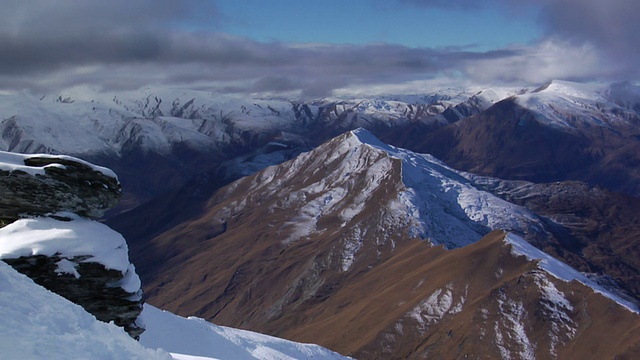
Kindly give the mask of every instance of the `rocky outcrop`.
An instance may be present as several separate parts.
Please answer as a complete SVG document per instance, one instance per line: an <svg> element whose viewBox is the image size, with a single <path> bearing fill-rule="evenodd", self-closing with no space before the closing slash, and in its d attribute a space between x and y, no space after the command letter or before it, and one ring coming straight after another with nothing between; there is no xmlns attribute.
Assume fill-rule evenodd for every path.
<svg viewBox="0 0 640 360"><path fill-rule="evenodd" d="M137 322L143 303L139 279L133 266L129 262L127 245L122 236L104 225L91 220L99 218L107 210L117 204L120 196L120 183L111 171L71 157L43 155L24 155L0 152L0 259L46 288L81 306L101 321L112 322L122 327L136 340L145 329Z"/></svg>
<svg viewBox="0 0 640 360"><path fill-rule="evenodd" d="M14 156L15 160L22 160L24 164L17 168L0 168L0 218L6 223L16 220L23 215L39 215L64 211L72 212L81 216L95 219L101 217L106 210L115 206L120 196L120 184L117 179L101 169L73 158L33 155L35 156Z"/></svg>
<svg viewBox="0 0 640 360"><path fill-rule="evenodd" d="M57 255L51 256L35 255L3 260L8 264L21 273L26 275L45 288L81 306L88 312L92 314L100 321L109 322L113 321L116 325L122 327L133 337L138 339L145 329L136 322L142 310L142 290L130 293L118 284L122 282L123 276L122 272L112 269L108 269L102 264L95 262L90 262L90 256L80 256L70 259ZM62 265L75 268L75 273L66 273L60 270Z"/></svg>

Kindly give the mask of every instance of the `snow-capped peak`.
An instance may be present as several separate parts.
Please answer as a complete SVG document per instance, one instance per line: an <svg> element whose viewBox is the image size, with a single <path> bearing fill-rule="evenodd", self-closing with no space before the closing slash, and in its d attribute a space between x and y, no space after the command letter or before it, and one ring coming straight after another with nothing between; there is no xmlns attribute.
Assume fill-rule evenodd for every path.
<svg viewBox="0 0 640 360"><path fill-rule="evenodd" d="M553 80L531 92L534 94L552 94L556 96L559 96L592 100L602 99L602 94L607 87L607 85L590 83L582 83L560 80Z"/></svg>
<svg viewBox="0 0 640 360"><path fill-rule="evenodd" d="M405 188L400 194L400 200L406 208L410 217L415 220L411 235L430 239L433 243L445 245L449 248L455 248L477 241L490 229L508 229L523 234L533 231L540 232L542 227L536 215L527 209L510 203L473 186L466 173L456 171L430 155L419 154L383 143L367 130L359 129L350 132L364 144L384 152L393 158L399 159L402 164L402 182Z"/></svg>
<svg viewBox="0 0 640 360"><path fill-rule="evenodd" d="M531 92L516 96L516 104L538 113L537 120L542 123L569 131L577 131L582 128L589 129L593 126L613 128L620 126L634 126L629 120L637 117L636 111L628 103L634 98L632 89L623 89L615 84L593 83L580 83L558 80L554 80ZM627 102L616 101L615 97L624 98Z"/></svg>

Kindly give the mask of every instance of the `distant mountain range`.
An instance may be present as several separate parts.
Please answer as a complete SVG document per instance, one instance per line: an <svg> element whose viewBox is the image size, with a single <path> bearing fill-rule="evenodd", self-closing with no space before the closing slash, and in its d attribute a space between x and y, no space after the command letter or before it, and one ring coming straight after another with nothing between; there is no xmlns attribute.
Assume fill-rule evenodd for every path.
<svg viewBox="0 0 640 360"><path fill-rule="evenodd" d="M36 99L22 94L0 95L1 148L16 152L65 152L112 168L119 174L126 198L121 207L107 216L106 223L126 236L149 303L182 315L197 315L214 322L319 344L357 358L456 357L485 355L497 358L609 358L617 355L638 356L638 303L640 295L640 87L625 83L596 85L554 81L540 88L465 90L449 89L416 96L382 96L375 99L324 99L313 101L232 98L200 91L161 89L116 94L74 94Z"/></svg>

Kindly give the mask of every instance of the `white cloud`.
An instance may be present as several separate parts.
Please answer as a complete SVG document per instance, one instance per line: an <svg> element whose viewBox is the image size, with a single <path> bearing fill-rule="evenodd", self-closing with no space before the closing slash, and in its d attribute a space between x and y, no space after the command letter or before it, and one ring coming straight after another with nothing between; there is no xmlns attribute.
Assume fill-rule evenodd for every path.
<svg viewBox="0 0 640 360"><path fill-rule="evenodd" d="M481 60L469 62L464 65L464 71L470 79L483 83L499 82L512 83L539 84L555 79L591 80L604 79L615 71L606 64L597 48L588 43L576 44L562 39L548 39L529 46L520 46L509 56L497 59Z"/></svg>

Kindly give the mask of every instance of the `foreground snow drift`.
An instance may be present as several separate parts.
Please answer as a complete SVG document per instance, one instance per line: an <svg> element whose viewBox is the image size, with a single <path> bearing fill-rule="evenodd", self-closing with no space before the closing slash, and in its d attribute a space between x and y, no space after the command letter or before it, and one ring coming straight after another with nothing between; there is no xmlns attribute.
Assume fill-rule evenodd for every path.
<svg viewBox="0 0 640 360"><path fill-rule="evenodd" d="M0 312L2 316L0 323L0 341L1 357L7 359L172 359L165 351L146 348L132 338L122 329L112 324L100 322L79 306L33 283L30 279L14 270L0 260Z"/></svg>
<svg viewBox="0 0 640 360"><path fill-rule="evenodd" d="M151 348L161 348L171 352L174 357L181 359L191 359L180 354L188 354L196 357L240 360L267 359L281 360L292 359L345 359L347 358L317 345L298 343L248 331L219 326L195 317L184 318L146 304L142 315L147 328L139 342Z"/></svg>
<svg viewBox="0 0 640 360"><path fill-rule="evenodd" d="M9 359L159 359L340 359L344 357L316 345L301 344L250 332L216 326L196 318L185 319L147 305L143 314L147 329L140 343L132 339L120 327L99 321L79 306L37 285L0 260L0 312L2 316L0 323L0 340L1 358ZM164 348L174 353L169 354Z"/></svg>

